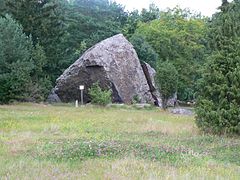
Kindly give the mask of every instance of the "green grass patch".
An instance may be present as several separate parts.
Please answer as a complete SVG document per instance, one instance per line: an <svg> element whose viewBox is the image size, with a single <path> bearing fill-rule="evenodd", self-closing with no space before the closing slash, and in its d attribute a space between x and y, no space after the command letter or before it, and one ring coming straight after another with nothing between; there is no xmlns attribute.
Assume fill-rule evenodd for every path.
<svg viewBox="0 0 240 180"><path fill-rule="evenodd" d="M174 179L239 179L240 175L240 137L234 137L205 135L199 132L195 125L193 116L186 116L174 115L153 107L145 109L138 109L129 106L113 107L105 107L89 106L77 108L70 104L65 105L23 104L0 106L0 179L33 179L37 176L40 179L50 179L54 178L61 179L75 179L79 178L84 179Z"/></svg>
<svg viewBox="0 0 240 180"><path fill-rule="evenodd" d="M133 156L137 158L149 160L154 161L159 161L163 163L170 164L175 166L178 165L180 166L187 165L191 162L196 164L200 162L200 158L204 158L204 156L198 153L194 153L191 149L181 147L177 148L163 145L161 146L153 146L149 144L144 144L128 141L120 142L122 141L111 141L103 142L80 140L68 140L62 139L45 143L44 143L36 148L34 148L33 152L29 152L29 154L33 154L35 159L36 158L44 159L63 162L66 161L83 161L87 159L102 158L113 159L125 157L129 156Z"/></svg>

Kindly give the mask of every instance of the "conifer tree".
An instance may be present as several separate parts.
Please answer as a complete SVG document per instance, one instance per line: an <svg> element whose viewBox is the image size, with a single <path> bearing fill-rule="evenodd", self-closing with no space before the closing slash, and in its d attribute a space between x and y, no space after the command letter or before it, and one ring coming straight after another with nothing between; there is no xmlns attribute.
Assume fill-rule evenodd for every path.
<svg viewBox="0 0 240 180"><path fill-rule="evenodd" d="M0 18L0 85L0 103L7 103L12 100L23 101L39 101L43 100L45 95L48 93L47 90L49 87L50 83L47 76L41 73L43 68L46 63L46 59L44 51L40 45L33 46L32 38L23 33L23 29L21 25L16 22L13 18L8 15L4 18Z"/></svg>
<svg viewBox="0 0 240 180"><path fill-rule="evenodd" d="M42 1L36 0L6 0L5 4L6 6L4 12L9 14L21 24L23 28L23 32L28 36L31 35L32 37L33 44L36 45L39 43L44 49L47 59L47 66L43 69L45 69L45 73L50 75L53 82L54 82L57 76L62 72L61 65L65 59L65 47L62 46L66 43L61 42L65 31L64 30L63 16L61 11L62 5L66 0L40 0Z"/></svg>
<svg viewBox="0 0 240 180"><path fill-rule="evenodd" d="M30 74L33 67L33 62L29 61L30 60L32 47L31 39L26 36L26 35L22 33L22 27L14 21L11 17L7 15L6 18L0 18L0 85L1 83L0 92L0 102L5 103L12 99L17 100L21 100L26 97L26 93L27 85L30 80Z"/></svg>
<svg viewBox="0 0 240 180"><path fill-rule="evenodd" d="M220 12L214 15L210 27L211 42L210 44L213 50L212 54L209 58L203 70L203 78L199 81L198 94L198 99L196 111L197 113L197 125L204 131L222 134L223 133L236 133L240 134L240 27L239 29L240 21L240 0L235 0L229 4L227 1L223 1Z"/></svg>

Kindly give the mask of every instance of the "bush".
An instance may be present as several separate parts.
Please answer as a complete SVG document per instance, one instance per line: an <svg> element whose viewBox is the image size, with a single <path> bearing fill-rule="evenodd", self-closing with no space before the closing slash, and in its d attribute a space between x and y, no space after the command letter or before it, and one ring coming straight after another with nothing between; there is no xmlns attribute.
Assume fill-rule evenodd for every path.
<svg viewBox="0 0 240 180"><path fill-rule="evenodd" d="M235 57L230 52L228 55L219 53L221 54L211 56L208 63L206 64L202 79L199 82L198 94L196 111L197 115L196 122L198 126L202 131L219 134L231 133L235 133L240 134L240 82L239 84L240 76L240 60L239 56L233 59L230 57Z"/></svg>
<svg viewBox="0 0 240 180"><path fill-rule="evenodd" d="M220 134L240 134L240 42L240 28L232 28L237 26L240 22L239 13L240 5L240 1L236 0L231 3L224 4L221 8L222 11L213 16L213 20L210 25L211 29L210 34L212 36L211 43L214 48L214 50L203 70L202 78L198 83L198 94L196 112L197 113L196 122L199 128L204 132Z"/></svg>
<svg viewBox="0 0 240 180"><path fill-rule="evenodd" d="M132 104L136 104L141 103L141 97L137 95L134 95L132 99Z"/></svg>
<svg viewBox="0 0 240 180"><path fill-rule="evenodd" d="M89 90L89 94L91 99L91 101L93 104L102 105L106 105L110 103L111 103L111 97L112 93L111 90L102 90L101 87L100 87L98 82L97 82L93 84Z"/></svg>
<svg viewBox="0 0 240 180"><path fill-rule="evenodd" d="M167 61L165 62L159 62L157 65L156 72L155 81L157 85L161 95L163 109L166 109L167 107L167 103L169 99L170 98L172 97L175 92L176 94L178 83L178 73L174 66L174 65Z"/></svg>

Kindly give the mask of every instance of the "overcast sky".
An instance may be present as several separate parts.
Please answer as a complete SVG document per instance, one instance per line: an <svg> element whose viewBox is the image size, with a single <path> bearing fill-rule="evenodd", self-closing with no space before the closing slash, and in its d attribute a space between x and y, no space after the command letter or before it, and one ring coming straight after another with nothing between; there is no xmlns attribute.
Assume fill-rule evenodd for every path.
<svg viewBox="0 0 240 180"><path fill-rule="evenodd" d="M149 4L151 3L155 3L159 8L163 10L169 7L170 8L176 7L178 5L182 8L188 8L192 10L197 12L201 12L201 14L206 16L210 16L217 11L217 7L219 7L220 6L222 1L220 0L114 0L117 2L125 6L127 10L139 9L140 10L143 8L148 8Z"/></svg>

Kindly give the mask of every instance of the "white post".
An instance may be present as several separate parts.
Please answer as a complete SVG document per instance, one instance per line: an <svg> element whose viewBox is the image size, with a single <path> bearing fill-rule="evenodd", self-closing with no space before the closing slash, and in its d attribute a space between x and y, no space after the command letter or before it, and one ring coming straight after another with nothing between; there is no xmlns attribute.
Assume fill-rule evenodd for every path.
<svg viewBox="0 0 240 180"><path fill-rule="evenodd" d="M83 105L83 90L81 90L81 105Z"/></svg>
<svg viewBox="0 0 240 180"><path fill-rule="evenodd" d="M76 109L78 106L78 100L76 100L75 105Z"/></svg>
<svg viewBox="0 0 240 180"><path fill-rule="evenodd" d="M83 100L83 95L84 85L80 85L79 88L81 92L81 104L82 106L84 101Z"/></svg>

